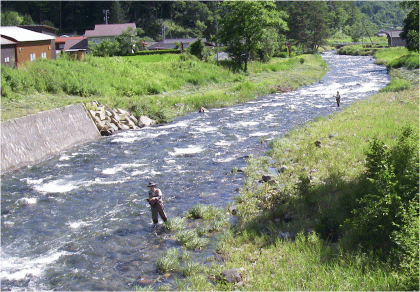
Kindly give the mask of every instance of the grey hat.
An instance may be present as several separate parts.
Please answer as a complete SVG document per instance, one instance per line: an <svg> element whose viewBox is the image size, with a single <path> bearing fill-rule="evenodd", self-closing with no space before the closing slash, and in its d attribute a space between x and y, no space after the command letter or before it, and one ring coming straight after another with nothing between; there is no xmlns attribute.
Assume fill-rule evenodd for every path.
<svg viewBox="0 0 420 292"><path fill-rule="evenodd" d="M152 182L149 182L148 186L146 187L152 187L156 186L156 184Z"/></svg>

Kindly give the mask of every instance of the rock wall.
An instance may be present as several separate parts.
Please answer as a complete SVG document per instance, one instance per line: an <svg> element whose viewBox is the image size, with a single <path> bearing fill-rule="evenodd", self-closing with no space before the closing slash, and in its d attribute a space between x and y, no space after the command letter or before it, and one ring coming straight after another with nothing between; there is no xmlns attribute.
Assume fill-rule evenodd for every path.
<svg viewBox="0 0 420 292"><path fill-rule="evenodd" d="M118 108L114 109L110 109L107 105L100 105L97 101L93 101L84 105L90 114L96 126L100 132L102 136L108 136L113 134L117 131L120 130L139 129L148 126L156 125L156 121L151 119L146 116L140 116L139 119L135 118L131 113L125 110Z"/></svg>
<svg viewBox="0 0 420 292"><path fill-rule="evenodd" d="M98 139L100 135L98 130L82 104L68 106L62 109L55 109L26 116L1 123L1 170L2 174L14 170L23 166L30 166L47 159L52 156L56 155L62 151L74 146Z"/></svg>

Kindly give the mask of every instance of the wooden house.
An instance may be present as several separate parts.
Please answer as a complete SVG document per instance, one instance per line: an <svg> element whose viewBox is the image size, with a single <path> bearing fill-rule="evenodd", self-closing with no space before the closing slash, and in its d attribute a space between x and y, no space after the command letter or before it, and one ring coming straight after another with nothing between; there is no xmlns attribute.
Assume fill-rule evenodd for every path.
<svg viewBox="0 0 420 292"><path fill-rule="evenodd" d="M2 41L1 46L2 64L10 63L6 65L20 67L26 62L33 61L39 58L55 59L56 56L55 51L55 37L50 35L40 33L14 26L8 26L4 27L0 27L0 34ZM12 48L14 48L15 54L13 63L11 58L12 52ZM3 54L9 56L9 62L3 59Z"/></svg>

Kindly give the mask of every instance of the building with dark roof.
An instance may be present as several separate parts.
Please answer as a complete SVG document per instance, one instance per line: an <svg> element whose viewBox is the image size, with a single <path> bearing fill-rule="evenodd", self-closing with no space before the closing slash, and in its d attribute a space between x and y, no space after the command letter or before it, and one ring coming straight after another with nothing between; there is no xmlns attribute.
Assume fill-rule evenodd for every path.
<svg viewBox="0 0 420 292"><path fill-rule="evenodd" d="M181 38L177 39L166 39L156 43L152 45L147 48L149 50L160 50L175 49L178 43L179 49L183 50L187 48L191 43L196 41L198 39L196 38ZM202 38L201 40L203 43L207 43L206 38Z"/></svg>
<svg viewBox="0 0 420 292"><path fill-rule="evenodd" d="M401 35L402 31L380 31L380 33L385 33L387 37L388 41L388 45L389 47L393 47L406 46L406 40L401 38L400 33Z"/></svg>

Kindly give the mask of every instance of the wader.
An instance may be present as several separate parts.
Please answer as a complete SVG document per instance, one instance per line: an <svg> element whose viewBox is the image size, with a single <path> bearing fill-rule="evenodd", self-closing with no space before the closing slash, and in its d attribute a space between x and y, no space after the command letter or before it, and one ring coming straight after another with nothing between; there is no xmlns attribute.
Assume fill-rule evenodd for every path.
<svg viewBox="0 0 420 292"><path fill-rule="evenodd" d="M151 207L152 217L153 223L156 224L158 223L158 215L160 215L160 216L165 223L167 221L167 217L165 213L162 201L162 194L160 190L159 189L149 190L149 199L148 201ZM149 200L153 198L155 198L158 200L151 201Z"/></svg>
<svg viewBox="0 0 420 292"><path fill-rule="evenodd" d="M164 210L162 203L158 202L154 203L156 204L151 205L152 219L154 224L157 224L158 222L158 215L160 215L160 216L165 223L167 221L167 217Z"/></svg>
<svg viewBox="0 0 420 292"><path fill-rule="evenodd" d="M338 108L340 105L340 99L342 98L338 97L336 98L337 106Z"/></svg>

